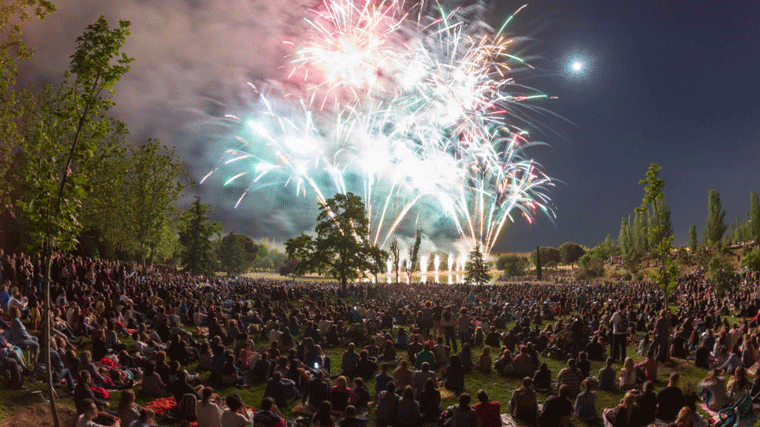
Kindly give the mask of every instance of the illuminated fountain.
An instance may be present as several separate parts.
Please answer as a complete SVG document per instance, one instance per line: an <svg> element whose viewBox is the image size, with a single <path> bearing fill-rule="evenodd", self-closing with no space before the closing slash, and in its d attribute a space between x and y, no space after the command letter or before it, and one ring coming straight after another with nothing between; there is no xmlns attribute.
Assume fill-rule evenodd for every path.
<svg viewBox="0 0 760 427"><path fill-rule="evenodd" d="M427 279L426 272L427 274L427 269L429 258L427 255L422 255L420 258L420 273L421 277L420 280L422 283L426 283Z"/></svg>

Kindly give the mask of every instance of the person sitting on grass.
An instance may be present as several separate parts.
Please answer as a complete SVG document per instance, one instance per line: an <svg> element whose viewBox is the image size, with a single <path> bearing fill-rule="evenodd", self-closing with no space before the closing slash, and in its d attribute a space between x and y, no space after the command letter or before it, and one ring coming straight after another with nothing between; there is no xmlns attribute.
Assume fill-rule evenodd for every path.
<svg viewBox="0 0 760 427"><path fill-rule="evenodd" d="M608 391L613 391L617 390L616 379L616 370L612 367L613 361L612 357L607 357L605 367L600 369L598 374L599 382L599 390Z"/></svg>
<svg viewBox="0 0 760 427"><path fill-rule="evenodd" d="M77 413L81 415L88 410L90 403L96 404L98 410L110 407L110 403L106 400L97 398L92 390L91 377L88 371L80 371L78 382L75 388L74 397L74 401Z"/></svg>
<svg viewBox="0 0 760 427"><path fill-rule="evenodd" d="M593 390L594 383L588 378L583 380L581 386L582 390L576 398L574 408L574 416L581 421L587 424L595 424L597 417L597 412L595 404L596 398L596 394Z"/></svg>
<svg viewBox="0 0 760 427"><path fill-rule="evenodd" d="M75 427L103 427L107 426L114 427L120 427L121 424L119 418L113 418L109 424L107 419L103 420L100 419L98 408L95 402L89 400L83 407L83 411L79 416ZM100 421L100 423L96 422Z"/></svg>
<svg viewBox="0 0 760 427"><path fill-rule="evenodd" d="M258 411L256 411L253 417L253 423L255 426L270 427L287 427L287 421L283 418L279 409L272 398L266 397L262 399L261 405Z"/></svg>
<svg viewBox="0 0 760 427"><path fill-rule="evenodd" d="M418 400L420 404L420 409L424 422L437 422L441 411L441 396L439 391L437 390L435 381L429 377L425 383L423 389L419 394Z"/></svg>
<svg viewBox="0 0 760 427"><path fill-rule="evenodd" d="M521 387L513 391L511 399L509 403L510 413L514 417L529 423L534 423L536 419L538 410L537 395L532 386L532 381L530 377L524 377L521 384Z"/></svg>
<svg viewBox="0 0 760 427"><path fill-rule="evenodd" d="M478 363L474 368L484 374L488 374L491 372L492 366L491 347L487 345L484 346L481 354L478 359Z"/></svg>
<svg viewBox="0 0 760 427"><path fill-rule="evenodd" d="M462 393L459 397L458 404L447 408L447 411L451 413L452 421L450 427L477 427L477 419L474 411L470 405L471 397L468 393Z"/></svg>
<svg viewBox="0 0 760 427"><path fill-rule="evenodd" d="M568 385L562 384L559 388L559 396L549 396L544 404L543 409L537 419L537 425L540 427L570 427L570 417L573 412L573 406L570 400L571 395L571 391Z"/></svg>
<svg viewBox="0 0 760 427"><path fill-rule="evenodd" d="M247 427L251 422L250 416L239 396L234 394L227 397L225 402L228 408L223 412L220 419L221 427Z"/></svg>
<svg viewBox="0 0 760 427"><path fill-rule="evenodd" d="M395 425L398 414L398 408L400 397L395 392L396 388L394 382L391 381L386 384L386 389L380 392L378 396L378 402L375 409L378 427L383 427L389 425Z"/></svg>
<svg viewBox="0 0 760 427"><path fill-rule="evenodd" d="M419 402L415 401L414 391L411 386L406 386L403 391L401 400L399 401L398 412L396 427L417 427L419 424L421 419L421 415Z"/></svg>
<svg viewBox="0 0 760 427"><path fill-rule="evenodd" d="M552 385L552 376L547 364L544 362L542 362L539 368L536 372L532 380L534 389L538 392L543 393L547 393L551 391Z"/></svg>
<svg viewBox="0 0 760 427"><path fill-rule="evenodd" d="M500 402L496 401L490 401L488 394L484 390L480 389L477 393L478 403L473 406L473 409L475 413L477 427L501 427L502 424L500 412Z"/></svg>
<svg viewBox="0 0 760 427"><path fill-rule="evenodd" d="M333 409L330 401L323 401L320 405L318 410L312 418L312 426L317 427L334 427L335 423L333 417Z"/></svg>
<svg viewBox="0 0 760 427"><path fill-rule="evenodd" d="M449 390L453 391L454 393L459 394L464 388L464 369L460 361L459 355L452 355L450 359L449 364L443 371L444 381L444 387Z"/></svg>
<svg viewBox="0 0 760 427"><path fill-rule="evenodd" d="M221 427L221 416L223 412L212 398L214 391L212 387L204 387L201 392L202 398L197 407L197 427Z"/></svg>

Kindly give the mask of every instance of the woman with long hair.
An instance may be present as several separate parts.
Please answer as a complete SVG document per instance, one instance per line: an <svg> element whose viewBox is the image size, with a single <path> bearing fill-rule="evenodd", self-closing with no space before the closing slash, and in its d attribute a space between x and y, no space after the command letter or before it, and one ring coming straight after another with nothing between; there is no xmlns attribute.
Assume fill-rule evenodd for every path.
<svg viewBox="0 0 760 427"><path fill-rule="evenodd" d="M752 385L747 376L745 368L742 365L736 368L734 373L734 377L730 380L727 387L728 391L728 395L731 401L735 401L742 396L750 391Z"/></svg>
<svg viewBox="0 0 760 427"><path fill-rule="evenodd" d="M221 416L223 411L220 409L216 402L212 400L214 389L210 387L204 387L201 392L202 399L197 406L197 419L198 427L221 427Z"/></svg>
<svg viewBox="0 0 760 427"><path fill-rule="evenodd" d="M636 415L636 396L631 392L627 392L620 403L617 407L617 412L614 420L613 427L636 427L640 425Z"/></svg>
<svg viewBox="0 0 760 427"><path fill-rule="evenodd" d="M459 356L455 354L451 356L449 363L443 372L444 380L444 387L458 394L464 389L464 369L462 366Z"/></svg>
<svg viewBox="0 0 760 427"><path fill-rule="evenodd" d="M323 401L320 405L317 411L312 418L312 426L317 427L334 427L334 420L332 416L332 406L330 401Z"/></svg>
<svg viewBox="0 0 760 427"><path fill-rule="evenodd" d="M425 422L437 422L441 411L441 398L440 393L436 388L435 382L432 378L428 378L425 383L422 390L419 395L420 411Z"/></svg>
<svg viewBox="0 0 760 427"><path fill-rule="evenodd" d="M133 421L139 418L141 407L135 403L135 396L134 391L130 389L122 391L117 411L118 418L120 419L122 425L126 426L130 426Z"/></svg>
<svg viewBox="0 0 760 427"><path fill-rule="evenodd" d="M630 390L636 386L636 370L634 366L634 360L630 357L626 357L623 368L620 369L619 383L621 390Z"/></svg>
<svg viewBox="0 0 760 427"><path fill-rule="evenodd" d="M408 368L408 364L407 360L403 360L399 362L399 366L393 371L393 380L397 388L402 389L406 387L407 385L411 385L412 383L414 373Z"/></svg>
<svg viewBox="0 0 760 427"><path fill-rule="evenodd" d="M478 359L478 363L476 367L477 370L484 374L490 374L492 366L491 349L489 345L484 346L481 354Z"/></svg>

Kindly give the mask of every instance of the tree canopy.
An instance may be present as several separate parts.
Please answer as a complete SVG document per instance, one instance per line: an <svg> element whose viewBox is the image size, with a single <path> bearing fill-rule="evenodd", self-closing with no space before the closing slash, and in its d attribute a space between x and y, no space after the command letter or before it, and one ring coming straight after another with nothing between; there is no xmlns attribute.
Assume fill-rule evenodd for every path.
<svg viewBox="0 0 760 427"><path fill-rule="evenodd" d="M302 261L295 267L295 272L301 274L309 272L326 273L340 280L344 295L347 288L347 282L355 280L376 268L376 263L372 260L379 257L373 255L373 247L370 243L367 218L364 205L360 197L351 193L337 194L320 206L314 237L305 234L286 240L286 253L289 258ZM387 260L387 253L382 258Z"/></svg>

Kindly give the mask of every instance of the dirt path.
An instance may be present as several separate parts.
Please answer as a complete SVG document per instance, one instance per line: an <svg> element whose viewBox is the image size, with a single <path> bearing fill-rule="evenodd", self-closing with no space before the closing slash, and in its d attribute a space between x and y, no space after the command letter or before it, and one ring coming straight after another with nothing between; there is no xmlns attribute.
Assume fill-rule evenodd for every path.
<svg viewBox="0 0 760 427"><path fill-rule="evenodd" d="M6 417L0 427L53 427L53 422L49 404L43 403L39 403L33 405L23 406L11 414ZM74 427L77 419L76 411L72 408L64 406L57 405L59 418L61 427Z"/></svg>

